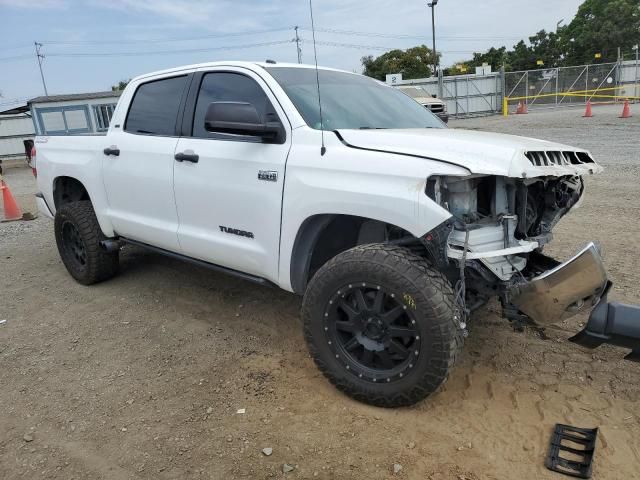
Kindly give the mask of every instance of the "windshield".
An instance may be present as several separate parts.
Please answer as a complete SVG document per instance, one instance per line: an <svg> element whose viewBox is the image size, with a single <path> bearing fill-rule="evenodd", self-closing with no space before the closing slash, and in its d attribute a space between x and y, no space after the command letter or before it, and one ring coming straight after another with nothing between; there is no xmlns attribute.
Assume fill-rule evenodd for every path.
<svg viewBox="0 0 640 480"><path fill-rule="evenodd" d="M271 67L267 69L284 90L306 122L310 127L318 130L355 129L399 129L422 128L446 128L444 124L426 108L399 90L380 83L368 77L346 73L319 69L319 76L322 106L323 126L320 120L318 94L315 69L305 68Z"/></svg>

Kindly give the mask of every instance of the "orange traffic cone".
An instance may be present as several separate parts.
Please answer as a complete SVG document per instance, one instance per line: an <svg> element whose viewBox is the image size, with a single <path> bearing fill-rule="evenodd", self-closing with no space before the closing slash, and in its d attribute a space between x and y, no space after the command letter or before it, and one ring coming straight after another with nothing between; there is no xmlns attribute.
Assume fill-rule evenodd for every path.
<svg viewBox="0 0 640 480"><path fill-rule="evenodd" d="M588 99L586 106L586 110L584 115L582 117L589 118L593 117L591 101L589 100Z"/></svg>
<svg viewBox="0 0 640 480"><path fill-rule="evenodd" d="M631 113L630 112L629 102L630 101L626 100L625 101L622 114L619 118L628 118L632 117Z"/></svg>
<svg viewBox="0 0 640 480"><path fill-rule="evenodd" d="M0 180L0 190L2 190L2 194L4 206L4 218L3 222L13 221L22 219L23 216L21 211L7 184L6 184L4 180Z"/></svg>

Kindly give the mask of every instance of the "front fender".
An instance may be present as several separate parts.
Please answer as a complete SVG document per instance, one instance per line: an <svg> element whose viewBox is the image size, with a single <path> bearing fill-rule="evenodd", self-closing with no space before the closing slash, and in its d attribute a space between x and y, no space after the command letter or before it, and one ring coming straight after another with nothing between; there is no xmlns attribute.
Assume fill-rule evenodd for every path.
<svg viewBox="0 0 640 480"><path fill-rule="evenodd" d="M326 155L320 155L320 132L305 128L294 131L294 140L287 164L283 203L279 278L281 287L291 291L290 264L297 235L304 222L315 216L328 215L349 215L379 221L400 227L417 237L421 236L449 218L451 214L428 197L425 192L427 178L432 175L461 175L468 174L467 170L433 161L379 152L361 151L345 147L333 133L325 133Z"/></svg>

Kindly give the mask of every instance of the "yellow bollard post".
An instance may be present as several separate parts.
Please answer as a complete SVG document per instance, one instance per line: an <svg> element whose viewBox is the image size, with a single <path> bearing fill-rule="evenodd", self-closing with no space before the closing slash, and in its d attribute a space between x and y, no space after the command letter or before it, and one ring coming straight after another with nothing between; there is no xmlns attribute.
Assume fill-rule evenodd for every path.
<svg viewBox="0 0 640 480"><path fill-rule="evenodd" d="M508 117L508 99L507 97L503 97L503 115L504 117Z"/></svg>

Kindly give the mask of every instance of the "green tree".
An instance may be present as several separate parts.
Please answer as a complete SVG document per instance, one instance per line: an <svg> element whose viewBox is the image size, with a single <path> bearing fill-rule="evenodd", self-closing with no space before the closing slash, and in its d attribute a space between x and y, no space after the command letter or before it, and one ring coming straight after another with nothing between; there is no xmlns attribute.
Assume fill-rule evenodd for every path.
<svg viewBox="0 0 640 480"><path fill-rule="evenodd" d="M474 72L475 67L481 66L486 63L492 67L493 71L498 71L507 60L507 51L505 46L498 48L493 47L484 53L474 53L472 59L458 62L453 66L443 70L445 76L450 75L469 74ZM462 71L459 67L463 67L467 71Z"/></svg>
<svg viewBox="0 0 640 480"><path fill-rule="evenodd" d="M434 58L433 51L424 45L420 45L406 50L402 50L398 49L387 52L376 58L369 56L362 57L361 61L363 66L363 74L381 80L385 80L387 74L398 73L402 73L404 79L408 79L425 78L433 75L433 68Z"/></svg>
<svg viewBox="0 0 640 480"><path fill-rule="evenodd" d="M561 37L562 33L566 27L559 29L558 32L547 32L544 30L539 31L536 35L529 37L530 48L531 52L535 58L535 63L539 60L543 61L545 67L554 67L559 66L563 58L563 53L561 49Z"/></svg>
<svg viewBox="0 0 640 480"><path fill-rule="evenodd" d="M602 62L612 62L617 60L617 48L620 47L624 51L629 51L632 46L640 42L640 0L586 0L579 8L577 15L568 26L562 29L561 36L561 46L564 64L573 65L593 62L595 53L602 53Z"/></svg>
<svg viewBox="0 0 640 480"><path fill-rule="evenodd" d="M123 91L127 85L130 81L130 79L128 80L122 80L117 83L119 84L113 85L112 84L111 90L115 92L119 91Z"/></svg>

